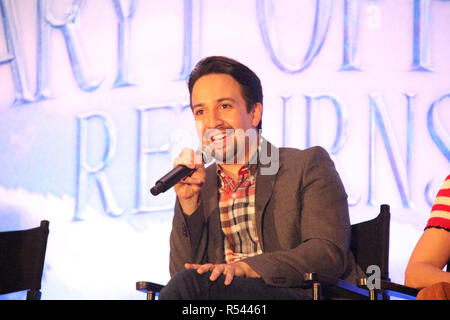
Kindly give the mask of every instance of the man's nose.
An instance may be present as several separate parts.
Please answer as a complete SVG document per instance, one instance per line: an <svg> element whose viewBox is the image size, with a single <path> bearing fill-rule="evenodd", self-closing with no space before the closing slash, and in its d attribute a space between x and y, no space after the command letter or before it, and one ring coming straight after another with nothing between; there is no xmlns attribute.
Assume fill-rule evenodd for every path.
<svg viewBox="0 0 450 320"><path fill-rule="evenodd" d="M223 121L220 115L219 115L217 111L212 111L214 112L210 112L208 117L206 127L207 125L207 129L212 129L217 127L223 124Z"/></svg>

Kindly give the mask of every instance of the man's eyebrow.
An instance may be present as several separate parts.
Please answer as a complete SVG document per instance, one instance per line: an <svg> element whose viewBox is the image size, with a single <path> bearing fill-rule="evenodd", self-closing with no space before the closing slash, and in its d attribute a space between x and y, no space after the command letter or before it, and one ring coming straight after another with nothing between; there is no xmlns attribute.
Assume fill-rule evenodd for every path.
<svg viewBox="0 0 450 320"><path fill-rule="evenodd" d="M216 100L215 99L215 103L218 103L226 101L231 101L235 103L236 103L236 100L232 98L228 97L223 97L225 98L220 98ZM198 107L202 107L205 105L202 103L198 103L200 104L197 104L193 106L192 105L192 109L194 109Z"/></svg>
<svg viewBox="0 0 450 320"><path fill-rule="evenodd" d="M193 104L192 109L194 109L200 107L204 106L203 105L202 103L194 105Z"/></svg>
<svg viewBox="0 0 450 320"><path fill-rule="evenodd" d="M221 102L229 100L229 101L236 102L236 100L232 98L226 97L224 98L218 99L217 102Z"/></svg>

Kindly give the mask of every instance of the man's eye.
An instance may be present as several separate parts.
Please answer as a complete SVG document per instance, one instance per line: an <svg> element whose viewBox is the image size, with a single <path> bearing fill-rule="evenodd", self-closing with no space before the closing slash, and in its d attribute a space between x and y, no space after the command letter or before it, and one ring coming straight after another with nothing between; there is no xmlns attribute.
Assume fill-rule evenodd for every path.
<svg viewBox="0 0 450 320"><path fill-rule="evenodd" d="M221 108L224 109L229 108L232 106L228 104L221 104Z"/></svg>
<svg viewBox="0 0 450 320"><path fill-rule="evenodd" d="M202 115L204 111L202 110L196 110L195 113L196 116L198 116Z"/></svg>

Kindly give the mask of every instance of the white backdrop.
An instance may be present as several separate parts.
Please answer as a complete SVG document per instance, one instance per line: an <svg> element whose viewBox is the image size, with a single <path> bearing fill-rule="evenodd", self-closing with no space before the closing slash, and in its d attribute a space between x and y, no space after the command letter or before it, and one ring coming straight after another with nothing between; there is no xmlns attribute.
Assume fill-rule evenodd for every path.
<svg viewBox="0 0 450 320"><path fill-rule="evenodd" d="M88 1L0 0L0 185L0 231L38 226L40 219L50 219L50 232L43 283L43 299L145 299L144 295L135 291L135 282L141 280L165 283L168 279L168 244L174 198L173 190L154 198L148 191L158 177L165 173L182 147L198 145L193 119L189 109L186 76L200 58L211 55L225 55L243 62L260 76L264 91L263 133L274 145L301 148L320 144L331 153L348 193L352 224L377 216L380 203L391 205L390 275L394 281L403 282L406 263L426 223L434 196L450 169L450 76L450 1L432 0L303 0L255 0L203 1L199 0L135 1L94 0Z"/></svg>

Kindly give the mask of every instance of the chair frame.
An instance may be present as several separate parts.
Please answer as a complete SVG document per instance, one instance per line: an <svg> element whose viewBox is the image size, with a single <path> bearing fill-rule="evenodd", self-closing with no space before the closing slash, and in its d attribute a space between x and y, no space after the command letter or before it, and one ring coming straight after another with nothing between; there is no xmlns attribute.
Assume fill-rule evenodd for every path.
<svg viewBox="0 0 450 320"><path fill-rule="evenodd" d="M414 300L419 292L417 289L385 280L380 280L380 289L374 289L369 287L367 282L367 278L363 277L358 279L358 287L362 288L369 291L369 296L370 300L379 300L380 297L384 300L391 296L407 300Z"/></svg>
<svg viewBox="0 0 450 320"><path fill-rule="evenodd" d="M136 282L136 290L146 293L147 297L147 300L155 300L156 296L156 292L157 293L165 286L156 283L144 281L138 281L140 282Z"/></svg>
<svg viewBox="0 0 450 320"><path fill-rule="evenodd" d="M0 265L0 294L6 294L23 291L27 290L26 300L41 300L41 286L49 229L49 221L42 220L39 227L26 230L0 232L0 258L7 260ZM17 251L12 252L12 248Z"/></svg>
<svg viewBox="0 0 450 320"><path fill-rule="evenodd" d="M418 292L417 289L391 282L388 276L389 246L389 236L390 206L384 203L380 207L380 213L375 219L363 222L359 224L369 223L376 219L384 220L381 224L381 239L388 240L377 249L382 251L380 264L381 274L380 285L378 289L368 285L368 277L360 277L355 284L333 277L313 272L304 273L304 287L312 289L312 294L313 300L321 300L323 297L322 287L329 287L336 288L345 295L353 295L360 299L377 300L387 300L392 296L408 300L415 299ZM352 231L355 229L353 228L358 225L352 225Z"/></svg>

